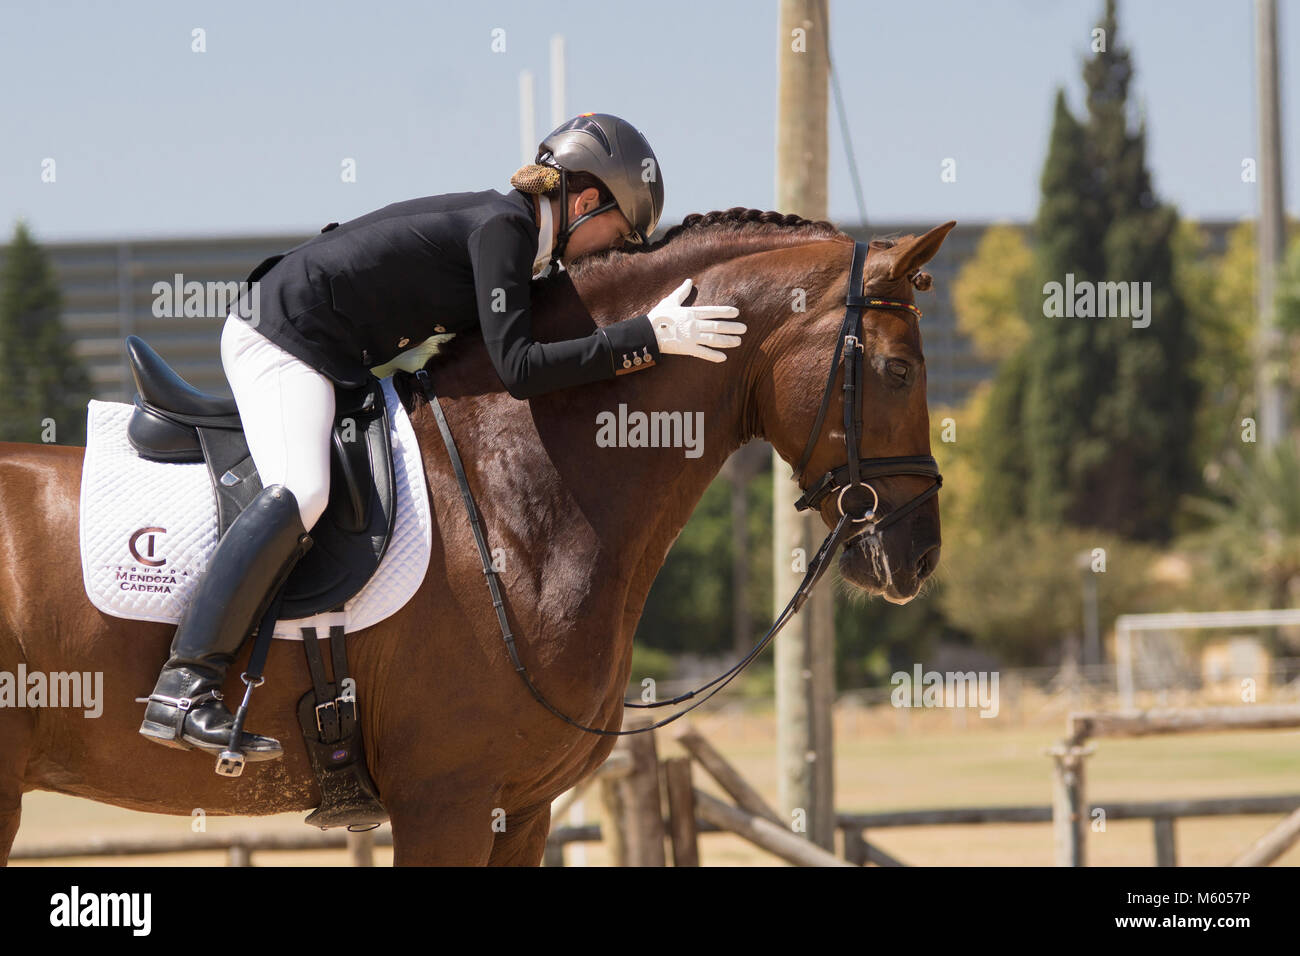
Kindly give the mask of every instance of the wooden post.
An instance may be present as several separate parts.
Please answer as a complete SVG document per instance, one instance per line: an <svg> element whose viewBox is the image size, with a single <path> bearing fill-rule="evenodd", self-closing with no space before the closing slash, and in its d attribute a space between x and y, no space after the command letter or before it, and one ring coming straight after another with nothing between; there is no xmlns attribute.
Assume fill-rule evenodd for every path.
<svg viewBox="0 0 1300 956"><path fill-rule="evenodd" d="M878 847L868 842L866 843L867 861L881 867L903 867L907 865L894 857L886 853Z"/></svg>
<svg viewBox="0 0 1300 956"><path fill-rule="evenodd" d="M576 785L552 802L551 813L551 831L555 830L563 816L583 797L589 787L599 779L616 779L627 775L631 769L630 757L625 751L615 750L592 774L580 781Z"/></svg>
<svg viewBox="0 0 1300 956"><path fill-rule="evenodd" d="M1283 191L1282 133L1279 99L1279 75L1276 0L1256 0L1256 49L1259 139L1257 172L1260 215L1257 228L1258 324L1256 371L1260 446L1270 450L1286 437L1288 425L1287 404L1284 391L1287 360L1283 347L1283 333L1279 327L1276 306L1277 273L1285 257L1286 225Z"/></svg>
<svg viewBox="0 0 1300 956"><path fill-rule="evenodd" d="M1174 817L1170 816L1158 816L1153 818L1156 863L1156 867L1176 867L1176 853Z"/></svg>
<svg viewBox="0 0 1300 956"><path fill-rule="evenodd" d="M1279 824L1258 840L1245 854L1233 861L1232 866L1267 866L1280 857L1294 844L1300 840L1300 808L1290 814Z"/></svg>
<svg viewBox="0 0 1300 956"><path fill-rule="evenodd" d="M857 828L849 827L843 829L844 845L844 857L846 861L854 865L863 866L867 865L868 859L865 832Z"/></svg>
<svg viewBox="0 0 1300 956"><path fill-rule="evenodd" d="M1075 712L1070 714L1067 723L1067 743L1080 744L1087 740L1099 737L1144 736L1161 734L1290 728L1300 726L1300 707L1293 705L1258 705L1203 708L1171 708L1110 712Z"/></svg>
<svg viewBox="0 0 1300 956"><path fill-rule="evenodd" d="M360 867L374 867L374 830L356 832L348 831L347 836L347 847L350 861L350 865Z"/></svg>
<svg viewBox="0 0 1300 956"><path fill-rule="evenodd" d="M1093 752L1093 748L1060 744L1046 751L1054 760L1052 795L1054 842L1056 866L1086 867L1086 835L1088 823L1088 806L1085 795L1084 770L1083 758Z"/></svg>
<svg viewBox="0 0 1300 956"><path fill-rule="evenodd" d="M680 757L664 760L663 766L669 813L669 833L675 867L696 867L700 866L690 757Z"/></svg>
<svg viewBox="0 0 1300 956"><path fill-rule="evenodd" d="M682 722L686 724L677 731L676 740L717 782L736 802L741 808L783 826L788 826L763 798L717 750L690 723Z"/></svg>
<svg viewBox="0 0 1300 956"><path fill-rule="evenodd" d="M802 866L832 866L841 867L854 865L837 857L784 827L737 807L732 806L697 789L694 794L698 813L703 820L736 834L787 861Z"/></svg>
<svg viewBox="0 0 1300 956"><path fill-rule="evenodd" d="M750 547L748 527L748 493L747 484L752 474L745 466L743 456L735 452L728 459L722 470L730 488L732 565L731 581L733 612L732 624L734 653L743 657L753 642L753 631L749 599Z"/></svg>
<svg viewBox="0 0 1300 956"><path fill-rule="evenodd" d="M564 853L564 846L559 840L551 838L546 841L542 864L545 867L563 867L565 864Z"/></svg>
<svg viewBox="0 0 1300 956"><path fill-rule="evenodd" d="M235 844L230 846L228 850L227 865L233 867L252 867L250 848L241 844Z"/></svg>
<svg viewBox="0 0 1300 956"><path fill-rule="evenodd" d="M665 839L666 835L661 805L658 762L654 734L650 732L621 737L616 747L630 757L630 772L612 783L621 811L621 824L625 861L618 865L662 867L666 865ZM624 722L625 730L647 726L652 722L644 717Z"/></svg>
<svg viewBox="0 0 1300 956"><path fill-rule="evenodd" d="M788 821L797 809L806 815L808 840L829 851L834 847L834 827L831 707L834 691L834 653L833 588L829 580L813 593L802 611L786 627L776 644L779 807ZM827 112L829 84L827 24L821 24L822 0L780 0L778 35L778 107L776 153L776 209L816 220L827 215ZM774 527L773 559L774 613L779 612L803 574L791 572L792 551L799 547L809 561L823 532L819 515L801 516L790 506L794 491L789 466L774 451L772 456Z"/></svg>
<svg viewBox="0 0 1300 956"><path fill-rule="evenodd" d="M609 865L617 867L628 866L625 802L623 796L620 779L605 777L600 780L603 817L601 828L602 837L609 854Z"/></svg>

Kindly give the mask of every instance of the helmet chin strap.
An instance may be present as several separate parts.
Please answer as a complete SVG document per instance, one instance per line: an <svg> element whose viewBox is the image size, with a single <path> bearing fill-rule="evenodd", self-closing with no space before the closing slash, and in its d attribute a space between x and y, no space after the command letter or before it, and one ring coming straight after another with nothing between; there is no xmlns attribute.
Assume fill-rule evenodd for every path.
<svg viewBox="0 0 1300 956"><path fill-rule="evenodd" d="M561 200L561 209L558 233L552 249L550 262L547 268L548 276L554 270L557 262L562 259L569 239L573 232L582 224L593 217L617 208L617 201L611 201L599 206L587 213L580 216L571 223L568 223L568 211L567 172L561 169L560 174Z"/></svg>

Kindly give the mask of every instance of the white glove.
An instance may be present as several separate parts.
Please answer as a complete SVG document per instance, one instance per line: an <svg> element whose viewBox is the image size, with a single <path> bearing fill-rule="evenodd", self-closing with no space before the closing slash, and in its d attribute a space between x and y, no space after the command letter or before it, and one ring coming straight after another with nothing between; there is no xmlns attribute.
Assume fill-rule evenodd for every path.
<svg viewBox="0 0 1300 956"><path fill-rule="evenodd" d="M716 362L724 362L727 356L716 348L732 348L742 344L739 335L747 330L745 323L713 321L720 318L733 318L739 315L737 308L709 306L684 307L680 304L690 293L692 280L688 279L651 310L649 316L661 352L668 354L688 355Z"/></svg>

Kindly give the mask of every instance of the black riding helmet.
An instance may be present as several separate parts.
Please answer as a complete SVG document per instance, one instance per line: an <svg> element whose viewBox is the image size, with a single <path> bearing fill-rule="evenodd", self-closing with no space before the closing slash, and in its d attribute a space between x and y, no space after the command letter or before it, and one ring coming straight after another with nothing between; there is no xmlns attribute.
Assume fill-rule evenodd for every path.
<svg viewBox="0 0 1300 956"><path fill-rule="evenodd" d="M561 257L572 231L588 219L617 207L632 226L636 244L644 244L656 227L662 212L664 192L658 162L646 138L627 122L610 114L584 113L565 123L550 133L539 146L536 163L557 169L560 173L561 218L552 261ZM614 199L579 217L571 223L567 222L567 172L586 172L603 182Z"/></svg>

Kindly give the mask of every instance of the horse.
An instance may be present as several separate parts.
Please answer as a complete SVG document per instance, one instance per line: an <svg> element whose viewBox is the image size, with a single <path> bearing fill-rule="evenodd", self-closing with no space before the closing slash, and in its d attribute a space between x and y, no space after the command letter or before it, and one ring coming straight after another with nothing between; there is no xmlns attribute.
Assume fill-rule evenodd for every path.
<svg viewBox="0 0 1300 956"><path fill-rule="evenodd" d="M690 275L702 301L736 305L749 329L721 365L667 356L650 369L521 401L507 394L475 336L459 335L428 363L499 565L509 620L526 670L544 697L577 723L613 731L621 727L635 629L656 573L705 490L737 447L761 437L792 464L809 443L845 305L853 240L827 222L739 209L688 217L654 244L577 258L566 273L534 283L534 334L543 342L589 335L600 325L645 312ZM549 713L532 698L508 659L462 499L430 405L412 377L398 372L393 379L418 438L433 516L433 547L426 576L413 598L389 619L347 637L370 770L391 820L395 865L539 865L549 829L551 801L602 764L616 738L582 732ZM85 596L77 555L82 447L5 443L0 445L0 672L103 672L103 714L93 718L68 708L0 708L0 862L7 862L27 790L55 791L142 811L170 814L262 815L314 808L320 800L295 716L296 700L311 683L303 658L292 645L273 648L248 726L283 741L283 758L250 765L241 778L217 777L208 754L161 748L138 735L141 705L169 648L172 626L105 616ZM868 307L863 313L862 447L868 455L929 455L930 438L922 341L916 316ZM915 597L939 560L939 507L935 496L877 535L848 542L838 560L840 575L852 586L901 604ZM670 447L605 447L596 441L598 416L624 405L636 410L702 412L706 435L697 458ZM871 242L863 288L907 302L930 278L918 270L937 253L952 222L924 234ZM844 465L844 433L832 414L809 447L808 476ZM917 494L930 480L904 475L872 480L882 511ZM250 650L247 643L223 689L231 700ZM815 508L830 527L837 513L832 495Z"/></svg>

